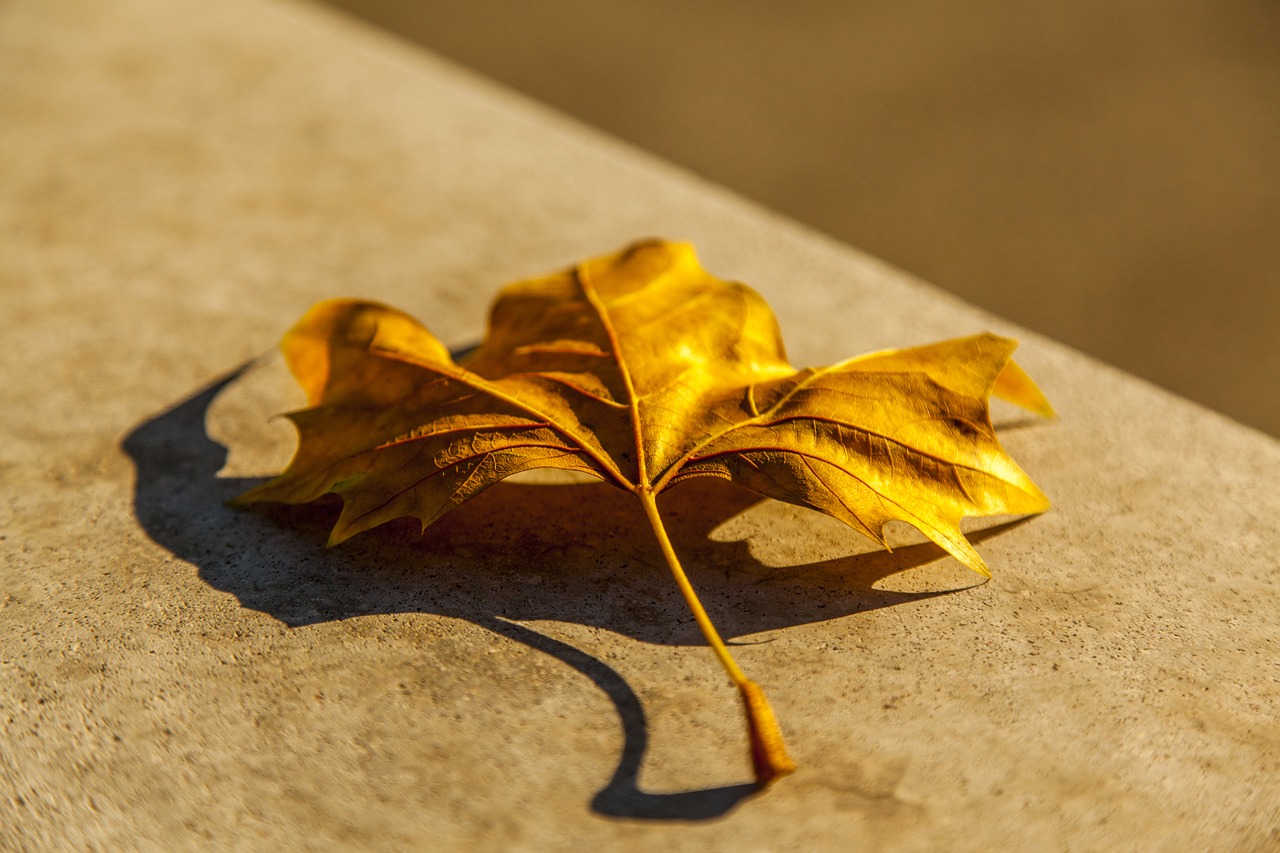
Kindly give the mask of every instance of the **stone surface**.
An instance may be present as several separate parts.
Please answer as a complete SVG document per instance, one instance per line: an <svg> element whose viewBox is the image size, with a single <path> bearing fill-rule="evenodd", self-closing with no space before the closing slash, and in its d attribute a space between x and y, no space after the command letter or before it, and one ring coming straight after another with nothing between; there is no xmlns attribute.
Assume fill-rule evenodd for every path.
<svg viewBox="0 0 1280 853"><path fill-rule="evenodd" d="M453 67L305 5L276 1L20 0L0 6L0 308L6 352L0 410L0 848L739 849L1273 849L1280 844L1279 665L1280 444L992 316ZM482 336L485 305L498 286L652 234L694 240L711 271L750 282L774 303L797 364L989 329L1021 336L1020 358L1061 410L1059 421L1033 425L1002 409L1006 445L1056 502L1045 516L976 536L996 576L985 584L904 531L890 556L830 520L724 488L681 487L669 496L673 538L745 670L768 689L802 770L753 797L737 700L698 637L629 496L600 487L516 483L497 486L423 535L393 524L327 552L322 546L331 508L236 512L221 502L289 457L289 430L266 416L299 402L277 360L259 357L314 299L341 294L378 298L413 312L459 347Z"/></svg>

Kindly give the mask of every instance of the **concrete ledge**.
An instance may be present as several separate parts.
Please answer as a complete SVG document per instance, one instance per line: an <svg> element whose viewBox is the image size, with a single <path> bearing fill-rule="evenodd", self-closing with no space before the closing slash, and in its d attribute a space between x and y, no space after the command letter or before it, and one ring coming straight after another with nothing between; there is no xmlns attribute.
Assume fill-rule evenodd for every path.
<svg viewBox="0 0 1280 853"><path fill-rule="evenodd" d="M6 351L0 401L0 721L0 847L17 849L227 847L402 848L878 849L1267 849L1280 843L1279 611L1280 444L1009 324L439 61L303 4L282 1L18 0L0 10L0 315ZM674 491L669 507L695 582L753 677L767 687L803 769L758 798L747 796L749 773L735 698L697 637L628 496L601 488L504 484L421 536L392 525L325 552L326 509L246 514L220 502L289 456L289 431L264 420L295 393L275 362L240 371L315 299L342 294L377 298L418 314L449 342L474 342L496 287L653 234L695 241L709 270L753 283L775 305L797 364L990 329L1023 338L1019 357L1063 413L1056 423L1007 429L1004 443L1056 502L1047 516L983 536L995 580L977 587L960 566L906 537L890 557L831 521L727 489Z"/></svg>

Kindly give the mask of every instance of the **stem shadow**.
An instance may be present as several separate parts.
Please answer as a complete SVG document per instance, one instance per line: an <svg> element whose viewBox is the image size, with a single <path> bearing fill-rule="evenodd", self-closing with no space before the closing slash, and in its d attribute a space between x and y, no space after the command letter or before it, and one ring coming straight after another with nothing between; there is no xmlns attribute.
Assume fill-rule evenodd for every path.
<svg viewBox="0 0 1280 853"><path fill-rule="evenodd" d="M751 783L673 793L653 793L640 790L638 778L649 740L647 720L639 697L625 680L613 669L598 659L574 647L507 620L492 617L476 620L477 624L495 633L547 654L563 662L591 680L613 703L623 729L624 741L616 769L607 784L596 793L591 802L594 811L605 816L650 819L700 821L722 816L759 789Z"/></svg>

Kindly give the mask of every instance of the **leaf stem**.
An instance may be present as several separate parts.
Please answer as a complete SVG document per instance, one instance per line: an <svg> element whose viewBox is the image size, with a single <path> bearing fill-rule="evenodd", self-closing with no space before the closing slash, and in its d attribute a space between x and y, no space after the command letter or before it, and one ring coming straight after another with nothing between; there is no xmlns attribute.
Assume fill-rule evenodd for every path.
<svg viewBox="0 0 1280 853"><path fill-rule="evenodd" d="M637 492L674 579L705 638L742 697L747 718L752 760L757 784L762 786L779 776L795 771L795 764L788 755L780 727L761 687L747 678L730 653L700 601L681 565L667 534L656 505L656 495L652 490L642 489Z"/></svg>

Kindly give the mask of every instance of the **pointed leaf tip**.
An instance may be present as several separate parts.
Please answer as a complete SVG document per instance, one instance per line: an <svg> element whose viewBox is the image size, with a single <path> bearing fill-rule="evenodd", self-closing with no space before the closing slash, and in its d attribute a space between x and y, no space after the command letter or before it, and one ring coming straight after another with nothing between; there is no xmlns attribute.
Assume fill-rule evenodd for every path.
<svg viewBox="0 0 1280 853"><path fill-rule="evenodd" d="M992 390L993 396L1004 400L1045 418L1056 418L1056 412L1042 391L1018 363L1011 359L1005 365L997 377Z"/></svg>

